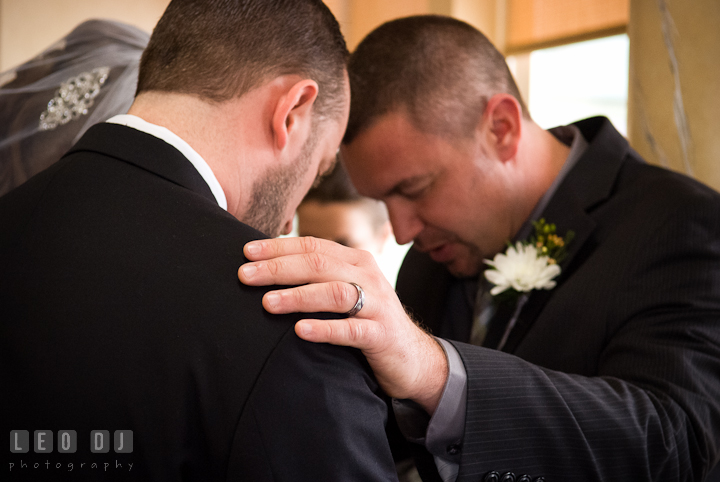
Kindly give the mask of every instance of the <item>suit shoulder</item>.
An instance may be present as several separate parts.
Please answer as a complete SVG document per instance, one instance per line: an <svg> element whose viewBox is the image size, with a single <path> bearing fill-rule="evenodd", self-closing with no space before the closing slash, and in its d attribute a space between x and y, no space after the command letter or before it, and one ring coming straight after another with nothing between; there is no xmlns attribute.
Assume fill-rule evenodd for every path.
<svg viewBox="0 0 720 482"><path fill-rule="evenodd" d="M631 163L627 170L627 176L634 184L636 189L644 191L647 195L674 202L720 204L720 193L699 181L685 174L670 170L666 168L646 163Z"/></svg>
<svg viewBox="0 0 720 482"><path fill-rule="evenodd" d="M305 342L289 331L269 357L253 388L235 431L228 476L245 480L271 480L276 481L395 480L395 470L384 427L387 419L387 409L374 378L362 354L355 349Z"/></svg>
<svg viewBox="0 0 720 482"><path fill-rule="evenodd" d="M650 233L665 226L702 225L714 231L720 223L720 194L710 187L688 176L657 166L636 162L626 162L617 179L607 203L597 207L597 213L612 213L612 224L623 225L623 219L634 224L626 227L627 232Z"/></svg>

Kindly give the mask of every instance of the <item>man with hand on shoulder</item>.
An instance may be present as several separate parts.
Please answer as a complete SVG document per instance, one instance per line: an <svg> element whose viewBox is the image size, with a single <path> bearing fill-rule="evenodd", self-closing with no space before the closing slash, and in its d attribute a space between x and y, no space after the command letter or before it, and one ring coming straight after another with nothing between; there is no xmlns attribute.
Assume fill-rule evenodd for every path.
<svg viewBox="0 0 720 482"><path fill-rule="evenodd" d="M705 480L720 455L720 195L690 178L646 164L605 118L594 118L545 131L531 120L501 54L474 27L446 17L426 16L394 20L373 31L358 47L350 59L351 115L340 152L359 193L385 201L398 243L415 241L398 278L398 298L365 254L325 241L312 239L267 240L246 244L245 253L252 262L239 271L240 280L249 285L306 284L265 294L262 305L272 313L354 310L343 320L318 320L311 316L295 325L302 339L357 347L363 351L383 388L395 399L395 412L406 437L428 449L416 460L424 480L493 481L652 481ZM412 318L426 326L435 338L419 327Z"/></svg>

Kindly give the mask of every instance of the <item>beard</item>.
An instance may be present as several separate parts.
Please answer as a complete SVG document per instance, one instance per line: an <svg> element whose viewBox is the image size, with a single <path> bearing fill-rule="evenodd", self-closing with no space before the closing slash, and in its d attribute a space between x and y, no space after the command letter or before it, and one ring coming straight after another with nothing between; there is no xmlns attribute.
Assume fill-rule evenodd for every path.
<svg viewBox="0 0 720 482"><path fill-rule="evenodd" d="M299 187L309 167L317 136L312 133L303 146L298 156L289 167L275 167L268 169L264 175L253 184L250 203L242 222L273 238L280 235L284 224L283 214L286 210L290 201L289 200Z"/></svg>

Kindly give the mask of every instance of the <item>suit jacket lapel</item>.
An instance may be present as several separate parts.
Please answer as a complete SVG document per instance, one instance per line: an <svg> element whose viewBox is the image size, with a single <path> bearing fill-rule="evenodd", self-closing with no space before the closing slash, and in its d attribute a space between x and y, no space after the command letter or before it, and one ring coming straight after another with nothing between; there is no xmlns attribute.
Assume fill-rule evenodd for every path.
<svg viewBox="0 0 720 482"><path fill-rule="evenodd" d="M572 274L572 273L594 249L592 234L597 224L589 214L593 208L608 198L629 149L627 142L612 126L608 120L603 118L594 118L575 123L589 142L587 150L557 190L542 215L548 222L556 224L558 234L564 236L567 231L572 231L576 234L567 249L567 254L560 264L562 270L554 290L536 290L532 292L528 301L522 309L502 351L514 352L553 294ZM492 319L485 345L495 347L501 338L507 324L514 311L514 306L501 306Z"/></svg>
<svg viewBox="0 0 720 482"><path fill-rule="evenodd" d="M570 276L575 266L581 264L583 256L579 256L581 252L592 252L591 236L597 224L585 212L578 203L572 190L567 189L562 191L558 190L548 208L543 215L548 222L554 222L558 227L558 233L563 237L568 230L574 231L574 238L568 246L565 257L560 264L562 270L557 280L556 289ZM515 325L502 351L513 352L539 315L545 305L553 295L553 290L534 290L519 315ZM507 322L514 311L511 306L511 309L497 313L507 318L497 325L502 325L503 331ZM561 210L554 213L556 207Z"/></svg>
<svg viewBox="0 0 720 482"><path fill-rule="evenodd" d="M218 203L208 185L189 160L182 155L177 149L163 140L141 131L122 125L106 123L101 123L91 127L87 132L70 150L68 154L81 151L92 151L115 158L148 171L178 185L186 188L206 198L214 203Z"/></svg>

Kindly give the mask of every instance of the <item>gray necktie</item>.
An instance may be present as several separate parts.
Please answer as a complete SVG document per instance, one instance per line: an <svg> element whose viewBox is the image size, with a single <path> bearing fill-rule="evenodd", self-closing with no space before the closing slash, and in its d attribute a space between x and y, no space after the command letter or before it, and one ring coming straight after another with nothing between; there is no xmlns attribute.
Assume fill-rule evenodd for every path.
<svg viewBox="0 0 720 482"><path fill-rule="evenodd" d="M491 285L483 277L478 284L473 311L473 322L471 332L470 343L481 347L488 332L488 325L495 313L496 309L495 305L492 301L492 296L490 293Z"/></svg>

